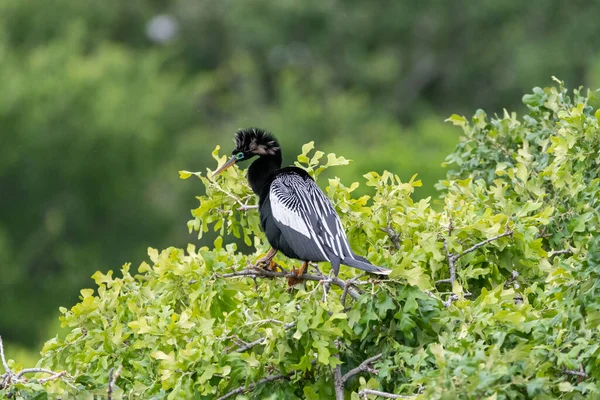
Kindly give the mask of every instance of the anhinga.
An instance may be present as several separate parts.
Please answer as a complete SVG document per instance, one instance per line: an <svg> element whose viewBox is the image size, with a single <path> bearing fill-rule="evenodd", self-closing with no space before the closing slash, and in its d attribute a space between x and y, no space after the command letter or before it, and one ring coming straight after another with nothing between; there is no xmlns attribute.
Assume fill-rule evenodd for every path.
<svg viewBox="0 0 600 400"><path fill-rule="evenodd" d="M339 218L329 199L305 170L295 167L281 168L282 156L280 147L276 139L269 133L260 129L250 128L237 131L235 138L236 147L232 152L232 157L212 175L218 174L237 163L258 156L248 169L248 181L252 190L259 196L259 208L261 225L272 248L260 262L272 263L272 259L279 250L288 257L304 261L301 269L296 273L301 276L309 262L329 261L336 277L341 263L373 274L388 275L391 270L372 265L368 260L355 254L351 249Z"/></svg>

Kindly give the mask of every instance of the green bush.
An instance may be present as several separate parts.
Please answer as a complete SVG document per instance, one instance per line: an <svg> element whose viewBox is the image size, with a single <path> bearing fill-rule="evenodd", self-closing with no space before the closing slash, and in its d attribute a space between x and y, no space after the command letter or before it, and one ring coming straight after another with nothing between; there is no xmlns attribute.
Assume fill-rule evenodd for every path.
<svg viewBox="0 0 600 400"><path fill-rule="evenodd" d="M213 145L231 143L230 133L239 127L258 125L276 131L291 161L302 144L313 139L322 150L335 151L356 161L336 173L344 183L354 182L367 170L394 170L406 182L416 172L424 185L413 194L414 200L436 195L432 184L445 176L438 163L456 144L451 125L442 126L441 113L470 111L474 104L489 110L517 107L522 88L556 73L572 82L600 85L600 64L596 48L600 3L528 2L513 0L491 0L462 7L446 2L345 2L258 0L249 1L203 0L102 2L87 0L5 0L0 3L0 227L0 330L8 342L35 348L48 334L48 322L59 305L73 306L80 288L91 284L89 278L94 271L143 257L148 245L184 247L188 237L181 222L186 216L195 186L179 184L175 170L206 165ZM155 43L146 36L147 23L161 13L175 18L179 33L168 43ZM353 195L375 194L374 189L361 184ZM215 239L214 233L205 237L202 246Z"/></svg>
<svg viewBox="0 0 600 400"><path fill-rule="evenodd" d="M69 310L62 308L62 323L70 333L47 341L39 366L70 374L40 385L37 380L18 381L4 389L4 394L62 393L101 394L110 389L134 398L225 398L245 394L252 398L335 398L335 385L345 387L346 396L355 399L374 390L426 398L551 398L580 399L599 396L600 253L598 188L600 155L599 112L586 105L593 93L576 90L571 94L560 83L558 87L537 88L523 99L530 113L520 119L513 113L489 119L481 110L470 120L453 114L449 121L461 127L465 136L446 162L453 168L441 183L443 207L437 212L427 199L413 202L411 195L419 180L402 181L391 172L366 173L364 183L376 190L374 196L353 196L358 183L347 186L337 179L329 179L326 189L343 221L354 249L376 264L394 268L388 280L370 279L347 267L333 280L316 270L290 291L282 278L288 274L259 271L247 266L269 249L259 229L256 210L237 211L255 202L241 170L230 170L213 180L208 174L180 171L183 179L196 174L207 190L187 227L194 232L218 231L213 247L149 250L150 263L143 262L134 272L127 263L116 278L111 271L93 275L98 288L81 290L81 302ZM309 143L298 158L298 164L316 175L327 168L348 163L344 158L315 151ZM257 246L255 254L243 255L230 241L231 234ZM298 262L279 256L278 261L286 271ZM117 378L109 386L109 371L119 368ZM225 159L216 149L213 155L221 164ZM327 282L333 286L326 296L323 288Z"/></svg>

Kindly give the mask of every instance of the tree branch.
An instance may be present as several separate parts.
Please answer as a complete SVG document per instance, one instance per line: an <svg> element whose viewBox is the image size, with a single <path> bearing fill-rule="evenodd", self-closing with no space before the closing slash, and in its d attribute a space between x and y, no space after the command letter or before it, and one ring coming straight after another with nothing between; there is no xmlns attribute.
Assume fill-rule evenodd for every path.
<svg viewBox="0 0 600 400"><path fill-rule="evenodd" d="M242 209L243 212L244 208L251 207L244 203L236 196L230 192L226 190L221 187L216 183L214 181L208 180L208 185L211 186L219 191L223 193L238 203L240 207L237 210ZM258 208L258 206L255 207Z"/></svg>
<svg viewBox="0 0 600 400"><path fill-rule="evenodd" d="M512 230L508 228L508 224L506 227L506 231L503 233L493 237L485 240L473 246L457 255L454 255L454 261L458 260L461 257L469 253L474 251L479 248L491 242L499 239L503 237L510 236L514 233L513 232Z"/></svg>
<svg viewBox="0 0 600 400"><path fill-rule="evenodd" d="M439 280L435 283L437 284L442 283L450 283L452 287L454 285L453 284L456 279L456 273L455 260L454 255L451 254L448 247L447 239L445 237L443 242L445 250L447 255L449 266L450 278L446 279Z"/></svg>
<svg viewBox="0 0 600 400"><path fill-rule="evenodd" d="M23 381L25 374L34 373L43 373L51 375L51 376L37 380L40 383L44 383L51 380L60 379L71 388L76 389L71 383L67 381L67 378L73 380L73 379L66 371L56 372L48 369L40 368L26 368L20 371L16 375L9 367L4 352L3 341L0 335L0 358L5 371L4 375L0 375L0 390L7 388L12 382L17 383Z"/></svg>
<svg viewBox="0 0 600 400"><path fill-rule="evenodd" d="M266 337L262 337L254 341L244 344L233 350L233 352L243 352L263 343L266 339ZM288 330L292 328L296 325L296 322L291 322L289 323L284 325L284 330Z"/></svg>
<svg viewBox="0 0 600 400"><path fill-rule="evenodd" d="M55 372L54 371L42 368L25 368L15 375L15 380L18 380L22 378L25 374L32 373L44 373L52 375L59 374Z"/></svg>
<svg viewBox="0 0 600 400"><path fill-rule="evenodd" d="M246 393L254 390L256 386L266 383L271 382L282 379L286 379L292 376L296 371L292 371L287 374L280 374L268 376L262 379L255 383L250 383L247 387L241 386L233 390L216 399L218 400L224 400L229 398L238 394Z"/></svg>
<svg viewBox="0 0 600 400"><path fill-rule="evenodd" d="M260 269L244 269L242 270L216 276L223 278L239 277L262 278L272 278L276 277L285 278L295 278L303 280L318 281L322 281L325 283L330 283L339 287L344 290L346 286L350 286L347 290L348 294L355 300L359 300L360 295L356 289L352 286L353 284L348 285L342 280L336 277L329 277L322 275L302 274L304 275L298 276L292 272L279 272Z"/></svg>
<svg viewBox="0 0 600 400"><path fill-rule="evenodd" d="M458 254L453 254L449 251L447 239L444 237L444 248L445 248L448 260L450 276L449 278L436 281L435 284L448 283L452 286L456 280L456 261L463 256L474 251L483 246L491 242L507 236L511 236L514 232L509 227L507 222L505 229L505 232L501 234L495 236L478 243ZM454 228L450 220L449 229L449 234L450 236Z"/></svg>
<svg viewBox="0 0 600 400"><path fill-rule="evenodd" d="M238 211L246 212L246 211L254 209L258 209L258 205L248 205L244 204L236 209Z"/></svg>
<svg viewBox="0 0 600 400"><path fill-rule="evenodd" d="M377 355L369 358L365 360L357 367L347 372L342 378L343 384L352 377L357 374L364 372L375 372L370 368L370 364L381 359L383 354L381 353Z"/></svg>
<svg viewBox="0 0 600 400"><path fill-rule="evenodd" d="M13 374L10 368L9 367L5 357L2 338L0 335L0 357L6 374L11 375Z"/></svg>
<svg viewBox="0 0 600 400"><path fill-rule="evenodd" d="M579 370L571 370L565 369L567 368L563 366L563 368L562 372L567 375L571 375L579 377L581 379L586 379L588 376L584 369L582 364L579 365Z"/></svg>
<svg viewBox="0 0 600 400"><path fill-rule="evenodd" d="M569 249L564 249L562 250L552 251L548 254L548 258L555 257L553 256L561 255L572 254L572 251Z"/></svg>
<svg viewBox="0 0 600 400"><path fill-rule="evenodd" d="M112 400L113 388L122 370L122 366L121 364L115 372L114 367L110 369L109 374L109 381L107 389L107 400Z"/></svg>
<svg viewBox="0 0 600 400"><path fill-rule="evenodd" d="M334 387L336 396L336 400L344 400L344 394L345 382L343 379L341 372L341 362L335 366L334 373ZM335 342L338 352L334 357L341 361L339 352L340 348L339 337Z"/></svg>
<svg viewBox="0 0 600 400"><path fill-rule="evenodd" d="M359 397L363 397L366 399L369 394L375 395L386 398L395 399L411 399L416 398L416 395L399 395L375 390L367 389L363 389L358 393Z"/></svg>
<svg viewBox="0 0 600 400"><path fill-rule="evenodd" d="M398 234L392 229L390 224L388 224L386 228L380 227L380 230L388 234L389 237L396 250L400 250L400 245L399 241L400 239L400 235Z"/></svg>

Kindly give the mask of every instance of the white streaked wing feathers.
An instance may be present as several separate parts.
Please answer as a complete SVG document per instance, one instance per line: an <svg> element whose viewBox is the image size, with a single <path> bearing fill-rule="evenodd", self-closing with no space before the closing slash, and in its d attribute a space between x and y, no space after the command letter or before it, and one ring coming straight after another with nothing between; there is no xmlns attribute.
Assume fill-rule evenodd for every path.
<svg viewBox="0 0 600 400"><path fill-rule="evenodd" d="M342 259L346 257L353 257L353 253L349 247L347 239L338 216L330 201L312 179L306 179L296 174L286 174L279 176L274 180L270 190L270 199L274 217L277 221L314 240L320 251L325 255L324 247Z"/></svg>
<svg viewBox="0 0 600 400"><path fill-rule="evenodd" d="M270 190L270 200L273 216L277 221L309 238L311 237L307 224L303 217L298 212L297 207L294 206L296 202L283 185L279 185L279 181L274 181Z"/></svg>

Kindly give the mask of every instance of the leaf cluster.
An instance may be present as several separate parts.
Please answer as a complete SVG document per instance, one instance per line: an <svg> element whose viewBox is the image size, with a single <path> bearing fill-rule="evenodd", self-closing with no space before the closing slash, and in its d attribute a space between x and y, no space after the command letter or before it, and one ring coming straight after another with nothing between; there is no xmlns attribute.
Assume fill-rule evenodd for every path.
<svg viewBox="0 0 600 400"><path fill-rule="evenodd" d="M374 189L374 196L355 196L359 182L346 186L337 178L328 179L324 188L341 218L354 250L376 264L394 269L388 279L367 278L351 268L341 269L340 278L361 293L355 302L335 285L324 295L324 281L304 281L289 289L284 280L231 274L248 267L268 250L257 216L243 170L231 168L219 176L181 171L182 179L196 175L206 189L188 225L191 231L219 233L212 247L148 250L149 258L134 271L128 263L116 278L111 271L93 275L98 288L82 290L80 304L62 311L61 323L69 330L68 336L52 338L43 348L41 365L54 370L66 370L74 377L76 390L54 380L43 387L50 393L98 394L106 391L108 369L123 366L115 386L130 398L213 398L242 395L252 398L334 398L336 367L345 375L369 358L381 355L372 365L345 381L346 396L358 400L360 391L367 389L431 399L464 398L514 399L537 398L583 399L599 395L600 254L598 189L600 153L598 111L587 105L594 93L577 90L569 93L560 81L557 87L538 89L523 98L530 112L521 118L509 113L490 118L480 110L469 120L456 114L448 120L463 129L464 137L446 162L452 169L439 185L442 191L440 208L432 207L430 198L416 201L410 196L421 183L414 177L406 182L390 171L365 173L363 183ZM296 163L316 175L330 167L347 164L347 159L317 151L308 143ZM254 248L250 254L241 253L231 239L242 238ZM297 262L278 255L277 262L289 271ZM213 154L218 164L224 161L217 148ZM36 391L34 387L8 389Z"/></svg>

